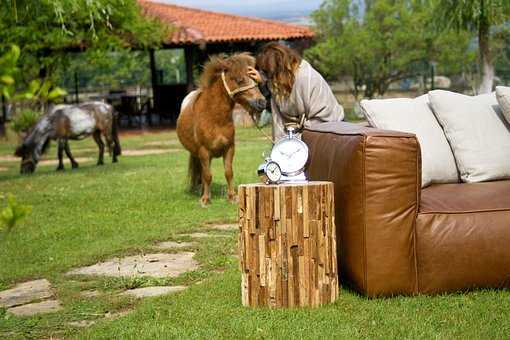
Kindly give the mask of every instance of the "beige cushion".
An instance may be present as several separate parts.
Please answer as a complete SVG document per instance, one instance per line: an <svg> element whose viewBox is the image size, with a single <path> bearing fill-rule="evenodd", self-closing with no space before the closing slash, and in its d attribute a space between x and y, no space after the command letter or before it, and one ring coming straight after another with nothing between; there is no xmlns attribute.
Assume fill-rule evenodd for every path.
<svg viewBox="0 0 510 340"><path fill-rule="evenodd" d="M444 131L453 151L461 178L465 182L477 182L510 178L510 133L501 117L498 113L499 109L494 93L473 97L442 90L429 91L430 104Z"/></svg>
<svg viewBox="0 0 510 340"><path fill-rule="evenodd" d="M458 173L452 151L439 124L429 106L428 101L428 96L424 95L415 99L404 98L373 100L362 100L360 104L366 117L372 126L383 129L396 130L415 134L420 144L422 160L422 186L426 186L432 183L448 183L459 182Z"/></svg>
<svg viewBox="0 0 510 340"><path fill-rule="evenodd" d="M496 88L496 94L497 100L502 111L502 113L508 123L510 124L510 87L498 86Z"/></svg>

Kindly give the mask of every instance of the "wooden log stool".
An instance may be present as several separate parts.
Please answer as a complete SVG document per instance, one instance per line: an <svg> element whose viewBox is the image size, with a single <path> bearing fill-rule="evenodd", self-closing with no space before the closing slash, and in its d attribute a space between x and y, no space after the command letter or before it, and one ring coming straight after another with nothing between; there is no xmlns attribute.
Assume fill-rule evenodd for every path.
<svg viewBox="0 0 510 340"><path fill-rule="evenodd" d="M240 230L239 239L240 261L242 276L242 303L246 306L267 306L272 308L300 306L317 306L335 301L339 294L338 280L333 186L332 182L306 182L308 183L274 185L256 184L240 185L239 190L239 219Z"/></svg>

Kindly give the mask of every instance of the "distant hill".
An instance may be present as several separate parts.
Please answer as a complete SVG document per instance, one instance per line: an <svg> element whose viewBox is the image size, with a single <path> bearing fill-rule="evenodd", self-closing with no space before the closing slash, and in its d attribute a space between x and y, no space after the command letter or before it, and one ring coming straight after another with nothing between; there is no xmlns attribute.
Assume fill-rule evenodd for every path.
<svg viewBox="0 0 510 340"><path fill-rule="evenodd" d="M304 1L288 0L244 0L240 1L236 0L152 0L158 2L169 3L208 10L248 16L252 16L257 17L288 22L303 24L310 24L309 15L319 7L323 0L308 0Z"/></svg>

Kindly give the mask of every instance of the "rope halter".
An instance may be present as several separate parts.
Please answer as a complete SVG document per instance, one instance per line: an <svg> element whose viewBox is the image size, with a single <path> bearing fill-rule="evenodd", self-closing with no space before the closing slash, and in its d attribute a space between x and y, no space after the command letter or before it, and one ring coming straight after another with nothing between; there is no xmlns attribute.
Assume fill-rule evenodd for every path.
<svg viewBox="0 0 510 340"><path fill-rule="evenodd" d="M231 91L227 83L225 75L225 72L222 72L221 75L224 87L228 94L231 99L234 100L234 96L239 93L249 90L258 86L256 82L250 78L251 82L250 84L240 87Z"/></svg>

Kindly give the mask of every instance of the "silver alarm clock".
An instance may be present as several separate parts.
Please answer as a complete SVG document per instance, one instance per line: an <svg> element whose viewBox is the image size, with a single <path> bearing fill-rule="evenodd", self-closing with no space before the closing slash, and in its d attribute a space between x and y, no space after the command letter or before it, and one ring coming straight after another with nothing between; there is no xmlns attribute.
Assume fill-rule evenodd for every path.
<svg viewBox="0 0 510 340"><path fill-rule="evenodd" d="M287 128L288 135L281 139L273 146L270 157L272 161L277 163L281 170L282 175L289 177L303 177L300 179L305 179L304 176L305 167L309 156L309 151L307 145L301 140L294 135L294 128Z"/></svg>
<svg viewBox="0 0 510 340"><path fill-rule="evenodd" d="M263 183L268 184L277 184L281 181L282 173L279 164L269 159L266 159L265 163L260 165L257 171L258 176L260 177Z"/></svg>

